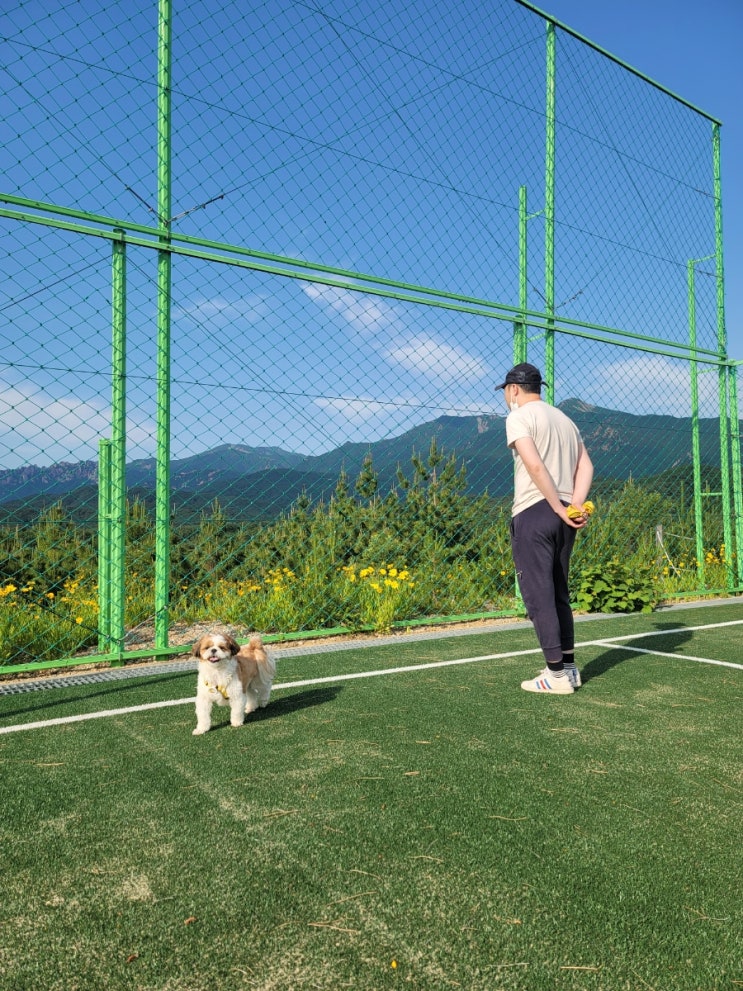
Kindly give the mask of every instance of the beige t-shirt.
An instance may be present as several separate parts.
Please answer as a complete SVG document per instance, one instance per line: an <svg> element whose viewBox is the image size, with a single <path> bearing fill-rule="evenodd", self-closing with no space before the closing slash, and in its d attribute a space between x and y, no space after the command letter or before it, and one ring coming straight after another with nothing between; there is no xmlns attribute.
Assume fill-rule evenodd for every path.
<svg viewBox="0 0 743 991"><path fill-rule="evenodd" d="M565 413L541 400L526 403L517 410L510 412L506 419L506 433L508 445L512 448L515 464L514 497L512 512L513 517L543 499L543 495L532 481L521 459L513 447L514 442L525 437L531 437L546 468L552 478L561 500L569 503L572 497L574 476L583 441L576 426Z"/></svg>

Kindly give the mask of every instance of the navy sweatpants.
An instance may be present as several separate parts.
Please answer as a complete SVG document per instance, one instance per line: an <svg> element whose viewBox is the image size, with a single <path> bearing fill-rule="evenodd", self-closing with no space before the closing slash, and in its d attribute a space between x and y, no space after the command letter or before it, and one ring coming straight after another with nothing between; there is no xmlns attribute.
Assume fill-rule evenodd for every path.
<svg viewBox="0 0 743 991"><path fill-rule="evenodd" d="M520 590L529 618L532 622L546 661L556 663L562 659L563 652L574 650L574 625L568 590L569 563L575 540L576 530L568 526L555 514L546 501L542 500L513 517L510 525L512 553Z"/></svg>

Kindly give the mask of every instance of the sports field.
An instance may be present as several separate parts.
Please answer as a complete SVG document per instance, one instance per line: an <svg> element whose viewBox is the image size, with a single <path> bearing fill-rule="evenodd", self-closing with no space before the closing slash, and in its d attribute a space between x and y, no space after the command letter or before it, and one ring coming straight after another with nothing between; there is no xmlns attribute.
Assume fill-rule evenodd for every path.
<svg viewBox="0 0 743 991"><path fill-rule="evenodd" d="M239 729L229 728L227 709L215 709L215 730L193 738L195 671L191 664L123 678L0 694L0 733L3 897L0 901L0 987L9 991L210 991L222 989L383 991L388 988L547 991L558 989L697 991L743 987L740 826L743 807L741 708L743 696L743 603L724 603L579 622L577 657L585 685L571 697L545 697L522 692L518 684L542 667L533 632L521 623L477 632L347 645L343 649L282 651L271 703Z"/></svg>

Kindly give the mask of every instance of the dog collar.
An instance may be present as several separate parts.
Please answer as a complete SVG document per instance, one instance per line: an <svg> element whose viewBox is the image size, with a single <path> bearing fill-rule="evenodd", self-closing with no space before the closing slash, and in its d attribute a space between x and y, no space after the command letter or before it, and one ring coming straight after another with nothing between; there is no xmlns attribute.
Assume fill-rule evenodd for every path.
<svg viewBox="0 0 743 991"><path fill-rule="evenodd" d="M212 684L205 680L205 685L209 691L213 691L221 694L223 698L227 701L228 697L227 689L230 683L229 680L226 686L221 686L217 684Z"/></svg>

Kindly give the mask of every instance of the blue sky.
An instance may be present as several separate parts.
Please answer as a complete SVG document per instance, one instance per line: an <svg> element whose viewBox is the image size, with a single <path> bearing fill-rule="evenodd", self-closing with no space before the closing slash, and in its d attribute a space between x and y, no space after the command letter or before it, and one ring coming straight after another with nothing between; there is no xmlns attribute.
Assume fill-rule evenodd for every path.
<svg viewBox="0 0 743 991"><path fill-rule="evenodd" d="M529 308L543 310L544 22L513 0L368 0L174 0L174 231L514 305L518 303L518 189L529 189ZM280 447L312 455L350 441L375 441L444 415L504 412L493 387L512 361L511 321L487 320L321 285L180 258L174 264L173 337L173 453L177 458L225 443ZM682 342L688 333L686 263L711 249L709 123L560 32L558 36L558 194L557 309L560 316ZM5 155L0 167L0 190L151 226L156 199L155 56L157 0L8 0L0 9L0 85L4 90ZM110 245L106 242L3 220L0 230L6 278L0 290L0 467L97 457L97 438L108 435L110 415ZM552 0L537 7L721 122L729 354L743 360L743 206L740 39L743 34L743 0L622 0ZM577 396L599 406L689 416L688 366L676 359L560 336L555 400ZM128 254L128 457L152 456L155 445L154 363L156 252L132 248ZM699 345L709 347L716 336L714 280L699 267ZM702 380L702 414L716 416L716 376ZM528 357L544 360L538 333Z"/></svg>
<svg viewBox="0 0 743 991"><path fill-rule="evenodd" d="M720 121L722 125L722 180L728 350L732 358L743 360L743 58L740 51L743 34L743 0L590 0L546 0L536 6Z"/></svg>

